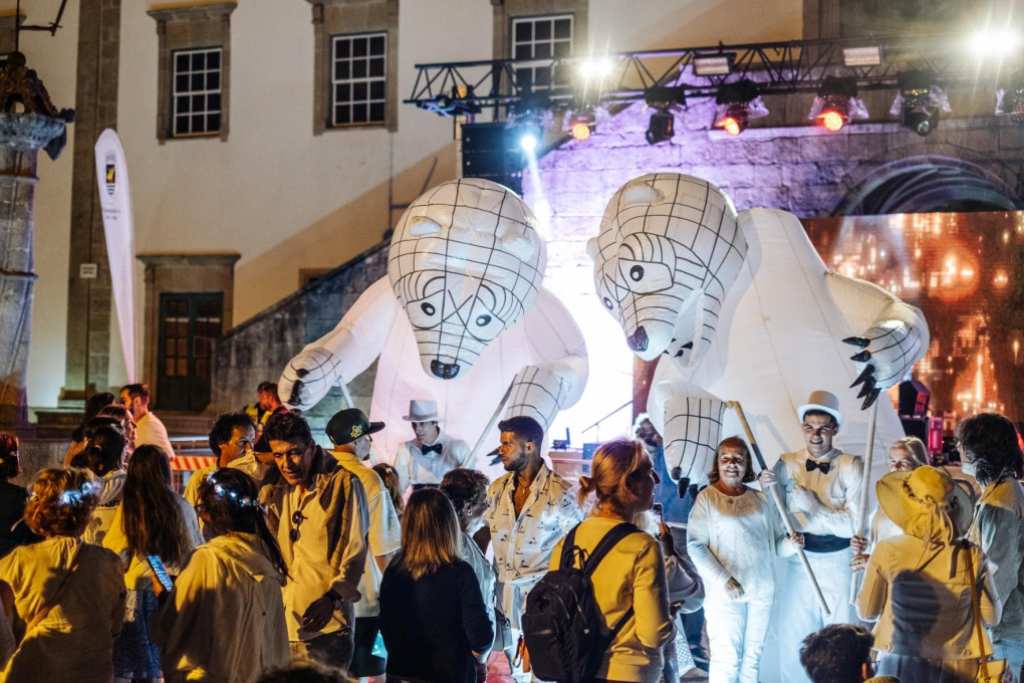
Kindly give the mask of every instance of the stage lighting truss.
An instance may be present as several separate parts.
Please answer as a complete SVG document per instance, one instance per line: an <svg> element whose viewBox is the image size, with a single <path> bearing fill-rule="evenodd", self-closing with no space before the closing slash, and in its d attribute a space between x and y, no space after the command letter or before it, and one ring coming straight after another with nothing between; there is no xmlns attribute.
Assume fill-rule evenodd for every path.
<svg viewBox="0 0 1024 683"><path fill-rule="evenodd" d="M897 117L904 127L923 137L929 135L937 128L941 114L952 113L948 98L935 73L927 70L914 70L900 74L898 82L899 90L890 109L890 116Z"/></svg>
<svg viewBox="0 0 1024 683"><path fill-rule="evenodd" d="M736 136L742 133L747 127L750 120L765 117L770 113L761 97L758 85L746 79L735 83L729 83L720 87L716 96L716 108L713 127L723 130L729 135Z"/></svg>
<svg viewBox="0 0 1024 683"><path fill-rule="evenodd" d="M848 123L852 120L858 120L867 119L869 115L866 106L858 96L858 88L855 78L842 78L830 76L826 78L815 97L807 119L814 121L820 126L831 132L838 132Z"/></svg>
<svg viewBox="0 0 1024 683"><path fill-rule="evenodd" d="M494 120L515 117L525 102L542 95L548 107L563 112L598 106L612 108L639 101L659 100L651 94L668 87L678 91L678 102L717 98L723 88L747 81L755 83L760 95L820 94L829 78L851 79L859 91L899 90L894 114L903 124L923 135L933 130L941 114L949 112L945 88L996 88L999 73L1011 73L1023 67L1021 50L1000 50L1000 69L978 69L978 61L965 58L963 33L880 37L875 39L845 38L712 46L618 53L604 56L533 60L488 60L444 63L418 64L411 92L404 102L444 115L472 115L490 107ZM545 66L552 69L552 87L542 89L520 79L527 66ZM925 69L932 77L931 83L911 88L904 87L906 73ZM757 117L752 102L733 102L746 107L746 120ZM847 101L847 121L859 118L851 101ZM839 110L828 118L834 125L843 119ZM652 105L655 114L672 113L664 107ZM736 105L733 113L740 114L744 108ZM659 115L659 127L667 119Z"/></svg>

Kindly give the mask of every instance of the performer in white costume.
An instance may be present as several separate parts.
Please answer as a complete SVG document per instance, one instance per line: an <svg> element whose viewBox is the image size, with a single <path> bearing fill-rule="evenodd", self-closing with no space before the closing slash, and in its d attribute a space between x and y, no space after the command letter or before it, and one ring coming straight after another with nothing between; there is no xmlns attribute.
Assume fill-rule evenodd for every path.
<svg viewBox="0 0 1024 683"><path fill-rule="evenodd" d="M727 196L705 180L675 173L643 175L626 183L608 202L598 236L587 245L594 262L596 293L624 331L629 346L644 360L662 359L657 368L648 405L652 420L664 437L666 462L674 478L704 483L719 439L743 433L733 412L726 414L724 401L739 400L769 466L782 454L805 448L800 422L793 419L799 405L817 388L857 388L839 393L839 409L845 416L842 443L852 453L866 452L868 414L863 411L886 389L900 382L928 348L928 328L922 313L876 285L828 271L795 215L779 210L753 209L737 214ZM875 447L881 449L904 434L891 402L879 402ZM780 667L767 656L782 649L768 645L762 670L765 680L805 679L800 663ZM799 648L780 653L795 660ZM808 590L801 598L813 602L815 593ZM886 465L878 458L876 478Z"/></svg>
<svg viewBox="0 0 1024 683"><path fill-rule="evenodd" d="M776 554L792 555L803 538L789 539L775 508L764 493L744 486L755 479L749 447L741 440L733 437L723 441L718 448L716 462L709 477L713 482L699 493L689 517L687 543L688 552L704 581L707 628L711 655L709 677L710 683L758 683L760 658L771 615L775 584L770 557Z"/></svg>
<svg viewBox="0 0 1024 683"><path fill-rule="evenodd" d="M395 453L408 434L399 427L409 396L430 396L438 402L439 414L449 432L477 439L508 391L504 416L531 415L546 429L559 411L573 405L581 395L588 375L585 339L558 298L541 286L546 263L546 245L536 231L533 213L515 193L493 182L469 178L442 183L415 200L404 213L394 231L388 255L388 277L378 280L359 297L332 332L305 347L286 367L279 382L279 393L291 408L313 408L334 384L350 381L376 360L377 367L370 415L390 425L383 433L383 453Z"/></svg>
<svg viewBox="0 0 1024 683"><path fill-rule="evenodd" d="M780 681L808 681L799 660L800 644L806 636L829 624L858 622L850 596L852 548L850 540L856 529L857 503L862 486L864 459L833 447L833 439L842 427L843 417L838 408L839 400L829 392L815 391L799 409L796 416L802 429L806 445L804 449L782 454L772 469L763 471L759 477L763 488L778 482L795 529L805 536L805 553L830 610L827 614L815 595L813 586L798 558L788 558L782 571L772 616Z"/></svg>
<svg viewBox="0 0 1024 683"><path fill-rule="evenodd" d="M405 494L408 487L423 484L439 485L447 471L458 468L474 468L471 450L467 443L444 432L440 428L436 402L431 400L414 400L410 401L408 414L402 419L412 423L416 438L403 443L399 448L393 464L399 476L399 488Z"/></svg>

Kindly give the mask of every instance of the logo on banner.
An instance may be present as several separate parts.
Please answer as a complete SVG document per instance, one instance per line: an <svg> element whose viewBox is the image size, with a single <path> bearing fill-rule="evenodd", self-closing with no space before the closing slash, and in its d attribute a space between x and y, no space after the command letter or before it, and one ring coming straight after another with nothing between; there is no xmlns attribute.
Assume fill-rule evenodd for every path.
<svg viewBox="0 0 1024 683"><path fill-rule="evenodd" d="M112 153L108 153L105 157L105 185L107 193L111 198L114 194L116 189L116 155Z"/></svg>

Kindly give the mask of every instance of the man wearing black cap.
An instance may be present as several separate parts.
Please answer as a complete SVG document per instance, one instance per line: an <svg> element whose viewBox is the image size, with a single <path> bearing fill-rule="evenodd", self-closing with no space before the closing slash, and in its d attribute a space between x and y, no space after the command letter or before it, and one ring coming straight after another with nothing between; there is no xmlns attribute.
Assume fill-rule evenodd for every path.
<svg viewBox="0 0 1024 683"><path fill-rule="evenodd" d="M359 586L361 598L354 608L355 620L355 652L349 673L357 678L382 675L385 671L385 660L371 654L379 627L379 592L383 571L401 546L401 533L400 522L392 500L378 474L364 463L364 459L369 455L373 434L384 428L384 422L370 422L360 409L348 409L339 412L328 422L326 433L334 445L331 454L343 468L358 478L365 491L369 518L368 537L369 552L366 557L365 570Z"/></svg>
<svg viewBox="0 0 1024 683"><path fill-rule="evenodd" d="M296 413L277 413L268 421L265 432L277 470L277 478L260 489L260 500L267 507L269 527L274 531L290 574L283 590L287 630L293 655L310 658L331 666L347 669L352 659L354 642L354 605L360 598L359 586L366 563L368 516L365 492L359 480L316 444L306 421ZM351 425L348 433L354 437L361 436L367 425Z"/></svg>

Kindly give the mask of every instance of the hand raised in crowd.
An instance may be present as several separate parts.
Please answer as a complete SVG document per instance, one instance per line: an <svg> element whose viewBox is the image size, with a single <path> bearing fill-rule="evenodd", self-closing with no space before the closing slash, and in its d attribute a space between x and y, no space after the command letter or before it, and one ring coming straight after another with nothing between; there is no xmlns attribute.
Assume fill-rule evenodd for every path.
<svg viewBox="0 0 1024 683"><path fill-rule="evenodd" d="M735 599L741 599L744 595L744 590L741 584L734 578L730 577L726 583L725 588L730 598Z"/></svg>
<svg viewBox="0 0 1024 683"><path fill-rule="evenodd" d="M307 608L302 618L301 625L304 630L317 632L322 630L326 626L333 614L335 606L335 601L331 595L327 594L312 602Z"/></svg>
<svg viewBox="0 0 1024 683"><path fill-rule="evenodd" d="M777 478L774 471L767 467L760 472L757 478L762 489L765 490L769 487L775 485L777 482Z"/></svg>

